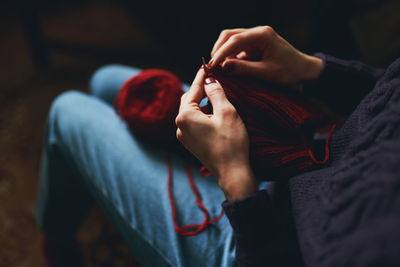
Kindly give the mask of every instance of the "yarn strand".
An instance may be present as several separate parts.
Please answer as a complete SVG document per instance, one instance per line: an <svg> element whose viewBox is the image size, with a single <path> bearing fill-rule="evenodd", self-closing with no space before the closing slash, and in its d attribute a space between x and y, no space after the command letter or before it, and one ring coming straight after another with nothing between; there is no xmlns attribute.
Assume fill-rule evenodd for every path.
<svg viewBox="0 0 400 267"><path fill-rule="evenodd" d="M191 170L190 162L188 161L186 164L186 171L190 187L195 195L196 199L196 203L199 208L203 211L204 221L200 224L189 224L181 226L178 225L176 215L176 204L173 196L172 187L173 177L172 166L169 152L167 155L168 177L168 194L170 202L171 208L172 217L174 225L174 231L184 236L192 236L196 235L200 233L209 225L218 221L223 217L224 212L222 209L219 216L211 220L209 218L209 213L207 209L204 205L201 199L201 195L195 183L193 178L193 174Z"/></svg>
<svg viewBox="0 0 400 267"><path fill-rule="evenodd" d="M333 124L327 137L325 144L325 156L323 160L321 161L317 160L314 155L311 149L308 150L309 155L311 159L315 164L322 165L326 163L329 159L329 155L330 153L329 148L329 144L334 131L336 127L336 124Z"/></svg>

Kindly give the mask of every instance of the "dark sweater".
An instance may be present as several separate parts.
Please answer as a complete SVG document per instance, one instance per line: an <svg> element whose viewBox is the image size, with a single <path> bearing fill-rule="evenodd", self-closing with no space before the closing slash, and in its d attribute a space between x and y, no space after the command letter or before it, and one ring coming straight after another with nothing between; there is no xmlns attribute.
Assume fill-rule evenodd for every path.
<svg viewBox="0 0 400 267"><path fill-rule="evenodd" d="M271 183L267 190L261 190L243 199L232 202L224 202L223 207L235 232L236 256L239 266L308 266L312 267L339 266L400 266L400 59L396 60L387 70L374 69L359 62L341 60L322 54L316 54L324 60L324 69L320 79L305 88L305 92L318 97L344 114L354 110L347 119L343 127L334 134L331 144L331 161L323 168L300 174L288 180Z"/></svg>

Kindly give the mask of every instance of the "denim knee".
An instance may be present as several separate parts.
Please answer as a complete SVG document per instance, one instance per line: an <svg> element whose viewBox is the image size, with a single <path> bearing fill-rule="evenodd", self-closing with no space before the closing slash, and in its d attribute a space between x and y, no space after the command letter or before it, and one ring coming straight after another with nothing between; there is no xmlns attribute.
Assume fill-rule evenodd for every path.
<svg viewBox="0 0 400 267"><path fill-rule="evenodd" d="M91 94L105 101L111 104L118 93L121 87L126 80L140 72L140 69L125 66L116 64L112 64L110 65L106 65L102 67L95 71L90 80L89 85L90 90Z"/></svg>
<svg viewBox="0 0 400 267"><path fill-rule="evenodd" d="M114 73L118 70L119 66L119 65L112 64L110 65L106 65L101 67L94 72L90 79L89 84L89 89L91 94L100 98L103 98L104 94L109 90L110 85L109 80L113 77Z"/></svg>
<svg viewBox="0 0 400 267"><path fill-rule="evenodd" d="M48 119L48 137L50 142L56 138L66 134L68 131L68 129L74 128L77 120L81 117L82 111L81 109L85 107L87 100L88 96L81 92L73 90L64 92L55 98L51 106Z"/></svg>
<svg viewBox="0 0 400 267"><path fill-rule="evenodd" d="M56 113L56 114L68 112L71 110L75 110L80 109L76 107L83 107L80 105L84 104L84 103L89 96L85 93L75 90L69 90L62 93L56 97L52 103L50 110L50 114Z"/></svg>

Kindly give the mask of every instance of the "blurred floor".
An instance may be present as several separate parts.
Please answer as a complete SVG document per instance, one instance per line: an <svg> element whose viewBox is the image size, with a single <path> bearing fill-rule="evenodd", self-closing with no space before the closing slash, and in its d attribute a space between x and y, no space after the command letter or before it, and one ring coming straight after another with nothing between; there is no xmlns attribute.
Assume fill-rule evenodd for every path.
<svg viewBox="0 0 400 267"><path fill-rule="evenodd" d="M52 101L59 93L72 88L87 92L87 81L95 69L106 63L120 63L145 67L154 66L166 68L182 73L188 71L164 61L167 57L162 47L158 45L128 17L121 7L102 3L87 5L78 5L43 15L44 33L50 37L95 47L105 47L110 51L123 51L115 56L98 56L88 53L65 53L57 50L51 53L52 68L45 70L37 70L32 63L29 51L17 18L12 16L1 17L0 36L0 213L0 266L44 266L40 242L40 235L35 224L33 211L37 193L39 164L45 119ZM355 17L351 23L355 38L365 60L376 65L383 65L399 56L400 37L399 2L391 1L390 5ZM94 208L79 234L85 255L87 266L137 266L133 255L108 223L99 208ZM298 34L298 26L287 30L289 40L295 43L304 42L306 34ZM132 51L125 59L123 55L124 51ZM304 24L297 24L304 28ZM194 73L197 66L193 66Z"/></svg>

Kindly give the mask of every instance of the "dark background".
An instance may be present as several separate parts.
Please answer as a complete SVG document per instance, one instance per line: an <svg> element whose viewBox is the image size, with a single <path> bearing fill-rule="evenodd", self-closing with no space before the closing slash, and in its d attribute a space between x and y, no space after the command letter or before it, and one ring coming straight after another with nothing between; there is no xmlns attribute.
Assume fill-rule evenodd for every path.
<svg viewBox="0 0 400 267"><path fill-rule="evenodd" d="M340 57L362 60L374 66L385 67L400 55L400 2L395 0L345 0L217 1L135 1L131 0L109 1L48 0L36 1L19 1L0 2L0 210L0 266L44 266L40 234L35 225L33 209L37 194L38 173L44 124L51 101L60 93L71 88L87 92L87 81L96 68L108 63L119 63L142 67L160 67L174 71L185 81L190 82L200 63L201 56L209 57L210 50L220 31L226 28L270 25L296 47L309 53L321 51ZM99 208L95 207L78 235L88 266L136 266L134 254L127 249L121 237L113 230Z"/></svg>

